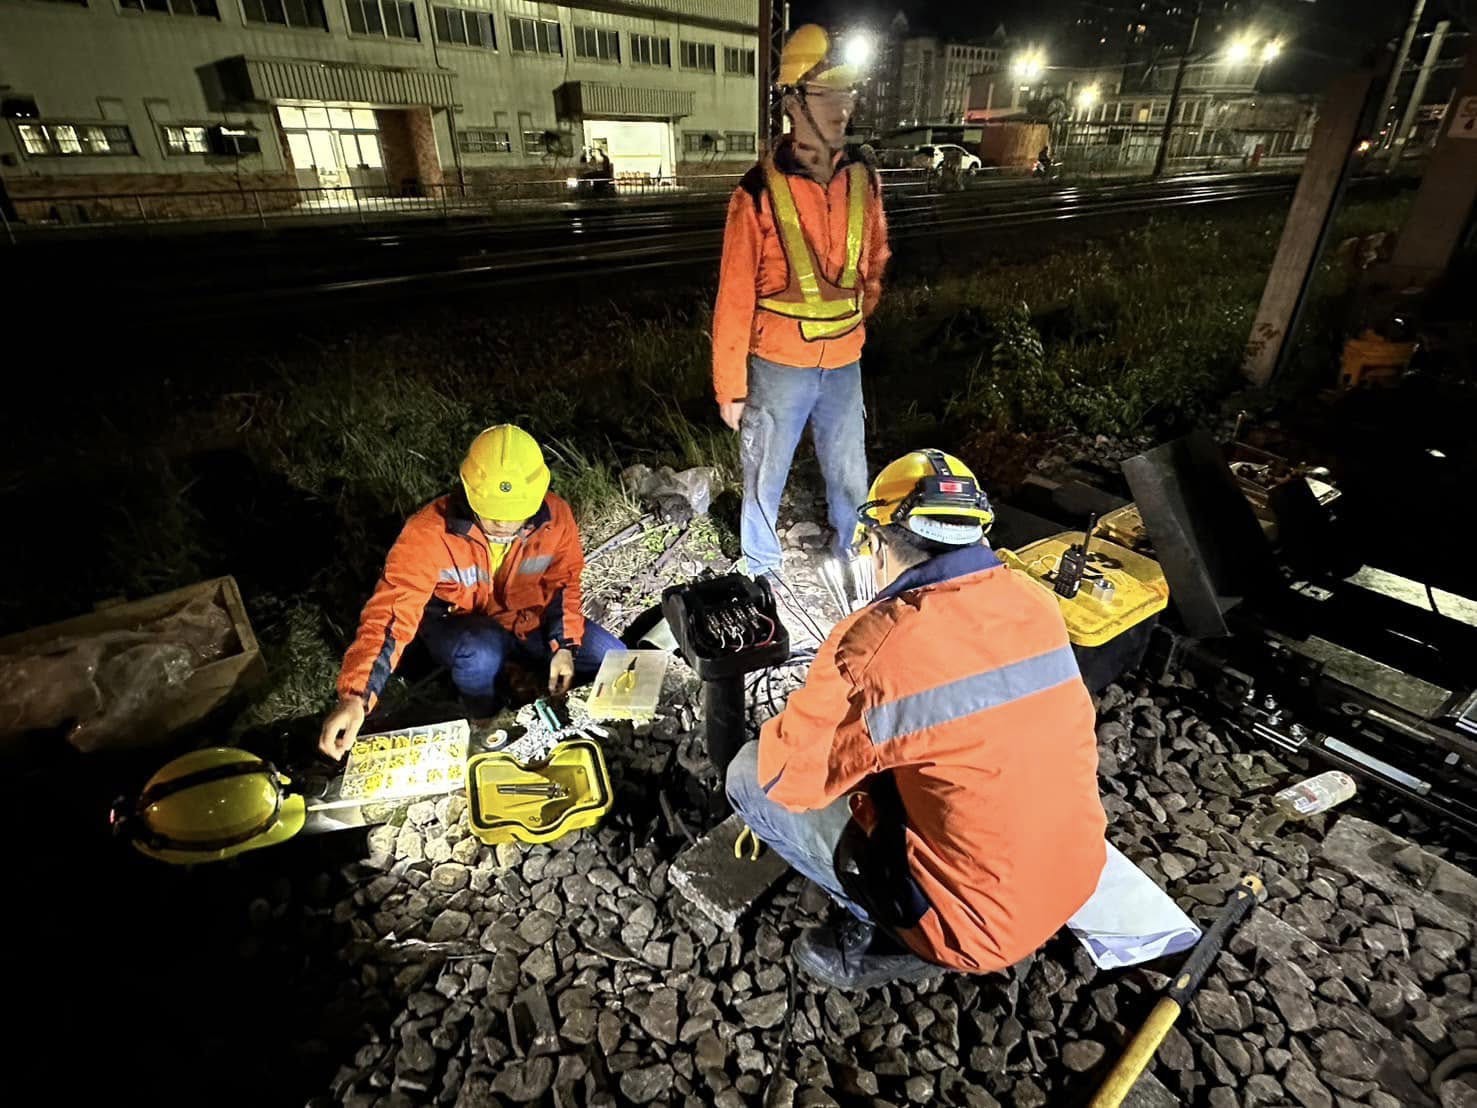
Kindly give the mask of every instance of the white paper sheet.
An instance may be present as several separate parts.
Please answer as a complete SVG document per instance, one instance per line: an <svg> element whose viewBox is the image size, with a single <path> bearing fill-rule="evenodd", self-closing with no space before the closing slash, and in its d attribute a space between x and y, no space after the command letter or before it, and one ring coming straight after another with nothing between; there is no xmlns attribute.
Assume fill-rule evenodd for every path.
<svg viewBox="0 0 1477 1108"><path fill-rule="evenodd" d="M1187 950L1197 942L1202 931L1158 885L1109 842L1106 863L1096 891L1067 923L1100 969L1113 969L1133 965Z"/></svg>

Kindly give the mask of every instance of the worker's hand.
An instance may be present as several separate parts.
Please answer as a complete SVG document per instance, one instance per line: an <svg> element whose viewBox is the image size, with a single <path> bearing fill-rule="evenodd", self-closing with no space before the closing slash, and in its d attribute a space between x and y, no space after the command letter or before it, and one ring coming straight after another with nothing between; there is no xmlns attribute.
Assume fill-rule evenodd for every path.
<svg viewBox="0 0 1477 1108"><path fill-rule="evenodd" d="M743 414L746 406L745 401L739 400L735 401L719 401L720 417L729 428L735 431L739 430Z"/></svg>
<svg viewBox="0 0 1477 1108"><path fill-rule="evenodd" d="M340 761L353 745L364 722L366 711L362 698L340 699L337 706L325 719L319 741L319 748L323 753L336 761Z"/></svg>
<svg viewBox="0 0 1477 1108"><path fill-rule="evenodd" d="M550 662L549 691L551 695L562 695L570 689L575 675L574 656L573 652L566 648L560 648L554 655Z"/></svg>

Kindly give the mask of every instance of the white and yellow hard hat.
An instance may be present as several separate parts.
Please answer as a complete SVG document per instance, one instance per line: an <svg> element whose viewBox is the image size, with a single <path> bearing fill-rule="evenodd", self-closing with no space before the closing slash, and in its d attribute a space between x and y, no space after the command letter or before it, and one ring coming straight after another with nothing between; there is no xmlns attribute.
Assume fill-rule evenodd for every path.
<svg viewBox="0 0 1477 1108"><path fill-rule="evenodd" d="M858 510L857 546L861 544L868 530L898 524L923 538L948 545L967 546L980 542L994 521L993 509L970 468L956 456L934 449L920 449L905 455L886 466L872 483L867 500Z"/></svg>
<svg viewBox="0 0 1477 1108"><path fill-rule="evenodd" d="M846 60L842 53L840 42L819 25L807 24L796 29L785 42L774 84L781 88L816 86L843 91L853 89L862 77L861 67Z"/></svg>

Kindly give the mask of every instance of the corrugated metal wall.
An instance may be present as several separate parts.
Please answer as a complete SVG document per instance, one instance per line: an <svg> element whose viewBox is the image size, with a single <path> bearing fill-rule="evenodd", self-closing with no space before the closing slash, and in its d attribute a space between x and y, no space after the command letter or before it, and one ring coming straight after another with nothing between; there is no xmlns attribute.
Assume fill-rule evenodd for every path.
<svg viewBox="0 0 1477 1108"><path fill-rule="evenodd" d="M698 19L730 21L752 27L757 27L759 12L759 0L620 0L621 7L649 9L655 14L666 14Z"/></svg>
<svg viewBox="0 0 1477 1108"><path fill-rule="evenodd" d="M246 58L246 68L253 98L260 101L303 100L350 102L390 105L447 105L453 102L453 73L413 69L397 69L276 59Z"/></svg>
<svg viewBox="0 0 1477 1108"><path fill-rule="evenodd" d="M578 102L583 116L640 116L668 119L685 117L693 113L695 93L674 90L585 82L579 82Z"/></svg>

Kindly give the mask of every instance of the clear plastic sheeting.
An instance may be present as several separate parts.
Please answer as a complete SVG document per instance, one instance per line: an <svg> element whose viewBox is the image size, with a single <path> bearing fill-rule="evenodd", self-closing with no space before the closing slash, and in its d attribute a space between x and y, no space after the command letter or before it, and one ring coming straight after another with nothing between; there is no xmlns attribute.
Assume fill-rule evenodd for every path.
<svg viewBox="0 0 1477 1108"><path fill-rule="evenodd" d="M24 653L0 654L0 740L31 732L69 727L68 740L81 751L149 745L162 737L153 726L163 707L182 690L196 670L240 649L229 613L210 597L200 597L170 614L132 630L114 630L56 639Z"/></svg>
<svg viewBox="0 0 1477 1108"><path fill-rule="evenodd" d="M67 739L80 751L90 752L106 747L149 745L158 737L147 732L147 724L160 701L185 685L196 667L191 648L181 644L152 639L107 654L97 668L95 683L102 707L100 713L81 719L71 730Z"/></svg>
<svg viewBox="0 0 1477 1108"><path fill-rule="evenodd" d="M654 471L645 465L633 465L622 472L622 482L628 492L656 511L664 521L681 524L708 513L716 481L716 471L710 467L696 467L678 472L664 466Z"/></svg>

